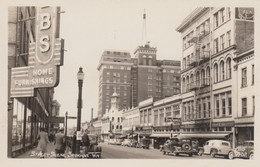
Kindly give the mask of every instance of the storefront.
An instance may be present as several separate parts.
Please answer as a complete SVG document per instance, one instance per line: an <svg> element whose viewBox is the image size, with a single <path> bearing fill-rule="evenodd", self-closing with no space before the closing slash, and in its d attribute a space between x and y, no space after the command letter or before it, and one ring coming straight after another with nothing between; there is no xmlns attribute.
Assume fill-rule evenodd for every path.
<svg viewBox="0 0 260 167"><path fill-rule="evenodd" d="M251 117L247 117L237 118L235 120L235 135L236 141L235 139L236 146L241 144L245 141L250 140L254 140L254 118L252 115Z"/></svg>

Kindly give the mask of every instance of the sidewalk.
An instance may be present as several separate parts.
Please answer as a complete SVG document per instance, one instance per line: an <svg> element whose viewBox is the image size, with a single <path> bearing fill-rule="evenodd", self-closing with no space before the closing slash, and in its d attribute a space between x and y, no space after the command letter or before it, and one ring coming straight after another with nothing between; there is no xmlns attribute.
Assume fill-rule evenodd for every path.
<svg viewBox="0 0 260 167"><path fill-rule="evenodd" d="M36 148L34 148L16 157L17 158L35 158L37 159L41 158L39 156L39 152L40 151L36 150ZM51 143L47 146L47 150L45 158L56 158L55 151L55 146L53 142ZM69 153L70 152L70 148L68 147L67 146L65 153L65 155Z"/></svg>

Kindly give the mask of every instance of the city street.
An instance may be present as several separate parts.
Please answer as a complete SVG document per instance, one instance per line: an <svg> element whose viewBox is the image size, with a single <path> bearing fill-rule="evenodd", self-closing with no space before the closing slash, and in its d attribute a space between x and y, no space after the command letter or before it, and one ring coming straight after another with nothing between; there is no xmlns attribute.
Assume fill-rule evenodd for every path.
<svg viewBox="0 0 260 167"><path fill-rule="evenodd" d="M184 154L182 155L177 156L169 155L163 155L163 153L156 149L145 149L129 147L117 145L109 145L106 143L101 143L98 145L102 146L102 153L101 158L104 159L211 159L213 158L207 155L199 156L193 155L195 156L189 157L189 156ZM224 159L223 157L219 157L219 158Z"/></svg>

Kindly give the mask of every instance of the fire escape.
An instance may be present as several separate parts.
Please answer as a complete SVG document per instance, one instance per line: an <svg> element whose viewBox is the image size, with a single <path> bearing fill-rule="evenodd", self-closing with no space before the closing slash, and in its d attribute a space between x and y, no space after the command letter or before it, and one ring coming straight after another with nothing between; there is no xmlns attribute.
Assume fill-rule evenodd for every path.
<svg viewBox="0 0 260 167"><path fill-rule="evenodd" d="M200 96L207 88L211 88L210 85L211 81L210 76L211 69L210 50L209 45L206 51L206 45L201 46L203 42L206 38L211 38L208 31L203 30L205 31L200 32L198 36L192 37L189 41L194 44L194 54L191 55L190 60L188 64L189 67L194 69L194 73L193 76L190 76L189 90L194 92L194 101L192 105L194 106L194 110L191 109L192 115L192 119L190 119L195 121L195 126L200 127L200 123L201 123L203 118L206 122L204 115L204 110L202 100ZM202 65L209 61L210 61L210 70L208 75L208 71L206 70L202 70ZM209 119L211 114L210 113L208 117L206 116L207 121ZM211 105L210 108L211 110ZM206 110L207 111L207 107ZM207 112L206 113L207 116Z"/></svg>

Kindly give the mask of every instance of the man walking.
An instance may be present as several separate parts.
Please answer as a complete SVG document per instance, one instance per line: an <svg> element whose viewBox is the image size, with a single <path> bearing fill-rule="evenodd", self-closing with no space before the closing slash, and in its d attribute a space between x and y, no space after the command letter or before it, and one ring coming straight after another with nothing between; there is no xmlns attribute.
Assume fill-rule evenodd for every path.
<svg viewBox="0 0 260 167"><path fill-rule="evenodd" d="M60 129L58 133L55 134L55 138L54 142L56 154L56 158L64 158L63 154L65 153L65 147L66 149L65 141L65 137L63 133L64 131L64 129Z"/></svg>

